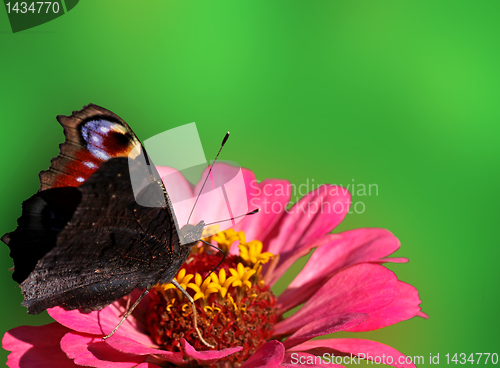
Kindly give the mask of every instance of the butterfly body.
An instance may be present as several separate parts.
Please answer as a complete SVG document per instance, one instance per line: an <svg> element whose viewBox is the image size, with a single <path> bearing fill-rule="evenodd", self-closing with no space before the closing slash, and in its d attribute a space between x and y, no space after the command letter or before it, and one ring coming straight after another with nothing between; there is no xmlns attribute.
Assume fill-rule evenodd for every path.
<svg viewBox="0 0 500 368"><path fill-rule="evenodd" d="M48 308L60 306L66 309L98 310L125 296L137 288L148 289L158 283L170 283L186 259L192 246L201 238L204 223L185 225L178 233L176 219L169 206L169 197L152 163L127 156L141 143L125 122L109 111L94 105L90 105L68 117L57 117L65 131L66 141L60 146L60 155L53 159L49 170L40 173L41 190L23 203L23 211L15 231L4 235L1 239L9 246L14 263L14 280L20 283L28 313L37 314ZM144 181L142 192L134 194L131 179L134 175Z"/></svg>

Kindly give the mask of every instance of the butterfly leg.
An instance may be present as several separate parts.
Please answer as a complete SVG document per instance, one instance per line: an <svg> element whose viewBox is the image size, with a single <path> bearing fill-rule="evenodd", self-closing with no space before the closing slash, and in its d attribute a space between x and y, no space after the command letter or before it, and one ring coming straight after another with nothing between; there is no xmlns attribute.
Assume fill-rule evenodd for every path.
<svg viewBox="0 0 500 368"><path fill-rule="evenodd" d="M145 290L132 306L126 313L124 316L118 324L113 330L112 332L107 335L103 337L104 340L112 336L123 323L130 315L141 301L149 292L150 288L149 287L145 289Z"/></svg>
<svg viewBox="0 0 500 368"><path fill-rule="evenodd" d="M171 282L176 288L184 294L184 295L189 301L191 305L193 313L193 321L194 327L196 331L201 342L208 347L212 348L214 350L215 346L208 343L203 337L197 325L197 313L193 298L187 292L174 278Z"/></svg>
<svg viewBox="0 0 500 368"><path fill-rule="evenodd" d="M123 313L120 314L120 317L124 316L129 310L130 308L132 298L130 293L126 298L127 298L127 302L124 310Z"/></svg>

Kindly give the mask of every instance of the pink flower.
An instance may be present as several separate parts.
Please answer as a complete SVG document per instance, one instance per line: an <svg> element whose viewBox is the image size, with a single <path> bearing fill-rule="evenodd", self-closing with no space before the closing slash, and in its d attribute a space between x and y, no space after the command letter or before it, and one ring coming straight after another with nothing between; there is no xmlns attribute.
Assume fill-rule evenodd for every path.
<svg viewBox="0 0 500 368"><path fill-rule="evenodd" d="M327 353L337 356L339 364L346 363L351 355L374 360L385 358L384 363L398 367L414 367L403 354L391 347L378 342L351 338L311 340L315 337L340 331L361 332L379 329L417 316L426 317L420 310L418 292L413 286L398 280L394 273L380 264L387 262L407 262L405 258L386 258L400 247L398 239L386 229L365 228L330 234L343 220L349 209L351 198L347 189L332 185L324 185L309 193L290 209L286 210L291 194L291 185L285 180L270 179L257 184L251 171L243 170L251 210L256 207L263 209L260 213L246 218L231 229L210 237L210 241L228 250L230 254L219 268L203 283L203 278L219 262L220 256L210 254L206 247L195 247L191 256L176 278L196 299L200 327L206 340L217 345L217 350L211 350L201 344L193 330L190 310L180 294L168 285L157 286L110 339L103 340L102 336L108 333L117 325L126 307L125 297L100 311L87 314L55 308L48 310L56 322L43 326L22 326L11 330L3 336L3 348L12 352L6 364L10 367L132 367L149 368L170 365L209 365L225 367L242 364L242 368L323 365L317 357ZM275 297L270 288L296 260L315 249L304 268L279 297ZM198 192L200 184L194 188L179 176L176 184L187 198ZM284 318L283 313L304 304L294 315ZM219 175L224 175L224 164L219 164ZM160 167L161 175L170 171ZM202 218L198 210L193 219Z"/></svg>

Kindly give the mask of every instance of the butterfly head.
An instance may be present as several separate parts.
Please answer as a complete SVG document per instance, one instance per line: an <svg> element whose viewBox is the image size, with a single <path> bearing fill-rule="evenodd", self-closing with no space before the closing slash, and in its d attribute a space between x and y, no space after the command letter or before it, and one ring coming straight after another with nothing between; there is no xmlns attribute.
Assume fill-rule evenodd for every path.
<svg viewBox="0 0 500 368"><path fill-rule="evenodd" d="M201 221L196 225L187 224L180 229L179 234L179 239L182 246L191 249L192 246L201 239L203 231L205 225L204 221Z"/></svg>

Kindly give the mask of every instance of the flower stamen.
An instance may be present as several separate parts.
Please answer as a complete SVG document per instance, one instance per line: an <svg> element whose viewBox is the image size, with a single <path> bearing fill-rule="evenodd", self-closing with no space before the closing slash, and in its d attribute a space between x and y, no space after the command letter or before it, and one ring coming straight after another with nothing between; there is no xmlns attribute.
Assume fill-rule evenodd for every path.
<svg viewBox="0 0 500 368"><path fill-rule="evenodd" d="M216 242L220 248L228 252L232 244L239 241L239 255L229 255L215 271L214 256L203 244L190 254L188 261L178 273L175 279L189 294L194 303L198 317L198 325L208 343L216 345L218 349L240 346L245 347L242 351L227 358L235 363L243 361L272 336L273 328L279 317L276 312L276 298L265 284L261 274L262 266L274 257L270 252L262 252L263 247L260 241L246 242L245 234L231 229L207 237L207 241ZM151 293L151 312L147 317L147 325L153 339L159 346L167 350L180 350L180 338L183 337L198 350L206 350L205 346L198 340L196 332L189 321L193 315L187 303L182 301L186 296L164 292L176 287L169 284L156 286Z"/></svg>

